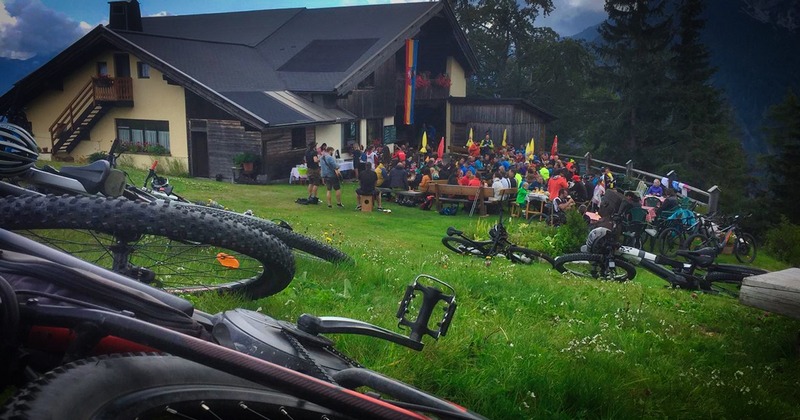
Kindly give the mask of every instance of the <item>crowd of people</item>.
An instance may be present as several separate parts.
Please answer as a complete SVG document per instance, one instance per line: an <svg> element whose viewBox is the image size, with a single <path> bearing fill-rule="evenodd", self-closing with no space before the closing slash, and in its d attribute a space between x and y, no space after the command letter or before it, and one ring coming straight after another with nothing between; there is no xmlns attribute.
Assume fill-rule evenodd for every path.
<svg viewBox="0 0 800 420"><path fill-rule="evenodd" d="M524 147L496 145L488 131L480 142L469 142L466 155L452 154L440 157L435 150L420 152L403 144L395 144L393 148L377 142L365 148L357 144L352 147L354 173L359 182L356 196L373 195L380 209L381 203L377 188L387 188L395 190L424 190L428 183L435 180L447 180L447 184L469 186L481 186L494 188L496 195L506 188L519 188L515 202L521 207L525 206L530 191L547 195L549 211L563 219L564 211L574 207L583 213L594 212L604 216L601 205L607 192L617 189L617 182L611 168L607 167L598 172L581 173L579 165L574 160L561 160L558 155L544 151L528 154ZM308 168L308 184L309 201L318 201L317 192L319 186L325 185L327 205L333 207L331 192L335 192L336 206L343 207L341 199L341 179L332 148L310 143L304 159ZM674 189L665 187L657 178L644 194L668 197L661 209L668 210L670 206L677 206Z"/></svg>

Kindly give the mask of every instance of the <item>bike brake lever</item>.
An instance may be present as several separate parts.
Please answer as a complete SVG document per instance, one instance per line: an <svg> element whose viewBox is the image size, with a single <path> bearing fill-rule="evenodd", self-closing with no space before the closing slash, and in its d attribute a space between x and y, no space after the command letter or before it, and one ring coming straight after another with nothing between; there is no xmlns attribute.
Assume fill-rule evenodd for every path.
<svg viewBox="0 0 800 420"><path fill-rule="evenodd" d="M394 332L378 326L354 319L339 317L318 317L308 314L302 314L297 321L297 327L301 330L310 334L315 335L325 333L341 333L363 335L379 338L414 349L418 351L423 349L424 344L419 341L415 341L409 338Z"/></svg>

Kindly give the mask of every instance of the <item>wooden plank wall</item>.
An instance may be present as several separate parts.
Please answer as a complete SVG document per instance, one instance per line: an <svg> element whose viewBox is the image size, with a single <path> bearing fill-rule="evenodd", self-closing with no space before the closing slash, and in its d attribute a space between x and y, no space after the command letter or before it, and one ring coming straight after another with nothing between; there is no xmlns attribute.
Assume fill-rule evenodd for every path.
<svg viewBox="0 0 800 420"><path fill-rule="evenodd" d="M450 144L458 146L466 145L469 129L473 127L473 141L479 141L484 138L485 130L491 130L493 140L497 146L501 143L504 129L508 129L508 142L518 146L528 143L533 135L535 139L536 149L541 151L545 147L546 123L534 114L512 105L499 105L495 104L479 105L464 105L460 104L452 106L451 125L453 136ZM548 146L552 140L548 140Z"/></svg>
<svg viewBox="0 0 800 420"><path fill-rule="evenodd" d="M345 98L337 100L337 105L341 108L346 110L362 118L382 118L388 115L394 115L398 99L396 92L396 80L398 75L395 56L392 56L377 69L375 70L374 87L361 89L356 89L350 92Z"/></svg>

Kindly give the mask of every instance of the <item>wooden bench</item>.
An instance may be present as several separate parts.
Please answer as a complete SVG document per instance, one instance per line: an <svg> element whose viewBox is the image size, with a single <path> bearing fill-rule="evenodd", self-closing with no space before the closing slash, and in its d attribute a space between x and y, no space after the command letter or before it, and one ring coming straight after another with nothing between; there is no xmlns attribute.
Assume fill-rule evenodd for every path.
<svg viewBox="0 0 800 420"><path fill-rule="evenodd" d="M518 188L514 187L515 188L505 188L500 190L500 198L495 198L494 191L491 196L486 198L486 206L492 206L498 204L501 206L503 205L507 205L510 211L511 204L515 202L518 191Z"/></svg>
<svg viewBox="0 0 800 420"><path fill-rule="evenodd" d="M486 215L486 198L494 196L494 190L489 187L463 186L459 185L439 184L434 184L435 203L437 211L441 211L444 203L462 203L470 205L475 205L480 215Z"/></svg>
<svg viewBox="0 0 800 420"><path fill-rule="evenodd" d="M800 268L790 268L784 270L748 277L743 280L740 292L739 299L742 304L798 319L800 319Z"/></svg>

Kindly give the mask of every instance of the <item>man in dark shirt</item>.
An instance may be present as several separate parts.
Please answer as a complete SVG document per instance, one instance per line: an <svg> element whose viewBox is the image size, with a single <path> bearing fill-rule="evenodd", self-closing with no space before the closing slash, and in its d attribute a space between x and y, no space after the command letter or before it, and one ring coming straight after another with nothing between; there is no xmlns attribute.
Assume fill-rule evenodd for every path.
<svg viewBox="0 0 800 420"><path fill-rule="evenodd" d="M388 184L389 188L398 189L408 190L408 172L406 171L404 163L400 162L393 167L389 173L389 177Z"/></svg>
<svg viewBox="0 0 800 420"><path fill-rule="evenodd" d="M667 188L665 192L666 198L662 203L658 211L658 216L661 218L667 217L675 211L680 205L680 204L676 196L675 190L671 188Z"/></svg>
<svg viewBox="0 0 800 420"><path fill-rule="evenodd" d="M318 204L319 201L317 196L318 186L322 185L321 171L319 162L320 162L316 147L317 143L315 142L310 142L304 156L305 163L307 168L308 186L308 191L309 195L308 202L311 204Z"/></svg>
<svg viewBox="0 0 800 420"><path fill-rule="evenodd" d="M377 174L372 170L372 166L368 161L365 165L365 169L359 173L359 186L356 190L357 200L359 204L356 209L361 210L361 202L362 196L370 196L373 198L373 202L377 202L377 210L383 211L382 206L381 194L376 190Z"/></svg>

